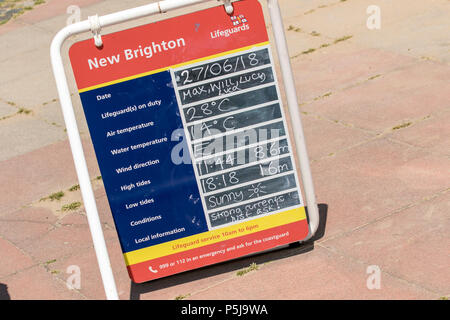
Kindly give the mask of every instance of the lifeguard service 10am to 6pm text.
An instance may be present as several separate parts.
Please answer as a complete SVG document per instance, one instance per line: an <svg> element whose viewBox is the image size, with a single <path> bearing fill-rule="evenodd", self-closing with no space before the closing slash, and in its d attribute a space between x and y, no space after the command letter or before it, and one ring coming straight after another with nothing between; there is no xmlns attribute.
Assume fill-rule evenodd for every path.
<svg viewBox="0 0 450 320"><path fill-rule="evenodd" d="M308 225L286 122L262 9L256 0L234 2L234 15L228 15L221 6L102 36L103 47L98 49L88 40L75 43L70 49L70 59L128 271L133 281L142 282L197 268L302 240L308 235Z"/></svg>

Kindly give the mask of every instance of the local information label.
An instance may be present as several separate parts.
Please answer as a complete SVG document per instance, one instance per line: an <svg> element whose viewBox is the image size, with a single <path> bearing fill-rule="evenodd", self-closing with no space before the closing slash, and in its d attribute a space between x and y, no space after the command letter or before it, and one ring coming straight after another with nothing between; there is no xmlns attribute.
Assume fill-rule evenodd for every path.
<svg viewBox="0 0 450 320"><path fill-rule="evenodd" d="M308 233L308 226L272 56L262 10L257 0L234 2L234 13L230 17L221 6L103 36L103 48L96 48L92 39L76 43L70 49L70 59L129 274L133 281L139 283L246 255L304 239Z"/></svg>

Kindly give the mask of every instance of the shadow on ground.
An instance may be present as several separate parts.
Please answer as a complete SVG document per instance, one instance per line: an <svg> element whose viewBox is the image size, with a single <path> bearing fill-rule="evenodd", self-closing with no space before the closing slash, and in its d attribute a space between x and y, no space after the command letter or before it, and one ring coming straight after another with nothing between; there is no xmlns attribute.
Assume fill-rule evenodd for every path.
<svg viewBox="0 0 450 320"><path fill-rule="evenodd" d="M8 292L8 288L6 284L0 283L0 300L11 300L10 296Z"/></svg>
<svg viewBox="0 0 450 320"><path fill-rule="evenodd" d="M318 204L319 209L320 221L318 229L315 235L309 241L302 243L295 243L268 251L225 262L186 272L160 279L140 284L131 283L130 294L130 300L139 300L141 295L147 293L190 282L218 275L223 273L227 273L240 270L247 267L253 263L262 264L309 252L314 249L314 241L321 239L325 233L328 208L328 204Z"/></svg>

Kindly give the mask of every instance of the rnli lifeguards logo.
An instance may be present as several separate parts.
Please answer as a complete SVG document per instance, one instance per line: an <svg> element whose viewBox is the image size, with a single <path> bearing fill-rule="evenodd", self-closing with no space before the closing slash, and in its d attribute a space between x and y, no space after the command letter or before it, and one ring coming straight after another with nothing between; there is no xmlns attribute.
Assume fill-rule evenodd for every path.
<svg viewBox="0 0 450 320"><path fill-rule="evenodd" d="M236 16L232 16L231 19L233 23L233 26L237 26L241 24L247 23L248 21L245 17L245 16L241 14L242 15Z"/></svg>

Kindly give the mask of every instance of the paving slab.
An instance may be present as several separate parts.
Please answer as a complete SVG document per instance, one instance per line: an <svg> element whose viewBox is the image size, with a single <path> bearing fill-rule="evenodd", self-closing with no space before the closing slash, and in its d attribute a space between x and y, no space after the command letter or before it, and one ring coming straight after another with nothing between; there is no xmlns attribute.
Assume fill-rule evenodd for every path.
<svg viewBox="0 0 450 320"><path fill-rule="evenodd" d="M24 79L25 85L27 78L34 74L44 70L49 72L51 69L51 65L49 57L49 50L50 44L43 41L40 46L31 51L21 53L0 62L0 70L2 70L2 74L0 80L0 85L3 87L8 87L9 82L19 79ZM27 87L22 86L22 90ZM25 94L23 90L21 94Z"/></svg>
<svg viewBox="0 0 450 320"><path fill-rule="evenodd" d="M9 138L0 140L0 150L3 150L0 154L0 161L12 158L18 156L54 143L66 139L66 134L63 129L52 125L40 119L36 118L31 110L27 109L28 114L23 113L7 119L0 121L0 136Z"/></svg>
<svg viewBox="0 0 450 320"><path fill-rule="evenodd" d="M308 53L312 50L316 50L322 46L322 45L332 43L334 39L327 38L320 35L313 35L316 33L311 33L299 30L294 22L293 24L288 24L285 27L286 31L286 38L288 46L289 56L293 58L302 55L310 54ZM271 36L270 42L275 44L275 40Z"/></svg>
<svg viewBox="0 0 450 320"><path fill-rule="evenodd" d="M380 0L375 3L369 0L351 1L341 1L337 0L326 3L319 3L313 8L307 8L303 9L303 4L299 5L302 9L293 10L292 16L286 16L286 20L298 19L304 28L313 29L329 36L336 37L343 33L350 33L352 34L365 32L366 36L370 36L371 31L367 28L366 23L369 16L366 11L370 5L377 5L381 8L382 28L375 32L382 32L385 25L389 25L403 19L407 19L413 15L421 13L431 7L430 3L425 3L418 1L413 1L399 0L394 2L387 0ZM444 4L444 0L432 1Z"/></svg>
<svg viewBox="0 0 450 320"><path fill-rule="evenodd" d="M448 45L446 34L450 23L447 18L450 11L450 7L445 0L435 0L426 2L402 0L397 1L381 0L375 2L368 0L360 1L343 1L320 5L313 9L300 13L301 10L293 10L299 15L285 16L286 22L298 21L300 27L310 32L314 30L330 37L338 37L344 34L353 36L354 41L367 47L380 48L410 55L419 58L425 55L431 55L448 62L449 52L441 49ZM367 28L367 20L369 16L367 10L370 5L376 5L380 8L381 18L381 28L372 30ZM415 36L405 36L413 33Z"/></svg>
<svg viewBox="0 0 450 320"><path fill-rule="evenodd" d="M7 289L11 300L61 300L65 299L70 300L79 300L85 298L77 292L69 290L64 283L54 277L41 266L33 267L3 279L1 281L7 284Z"/></svg>
<svg viewBox="0 0 450 320"><path fill-rule="evenodd" d="M15 243L16 245L22 249L36 260L43 263L57 259L67 257L92 247L92 237L87 222L87 218L84 218L85 224L63 224L51 230L39 238L33 239L29 239ZM103 230L105 239L109 239L117 237L116 232L108 228L104 227Z"/></svg>
<svg viewBox="0 0 450 320"><path fill-rule="evenodd" d="M58 219L58 226L65 226L81 228L87 226L87 217L84 210L83 206L81 206L79 210L69 211L71 212L66 212L63 216Z"/></svg>
<svg viewBox="0 0 450 320"><path fill-rule="evenodd" d="M303 110L341 121L366 129L381 133L409 121L416 121L428 116L432 113L447 108L450 97L450 67L427 61L416 64L378 77L374 79L332 94L324 99L320 99L310 104L302 106Z"/></svg>
<svg viewBox="0 0 450 320"><path fill-rule="evenodd" d="M23 269L29 268L35 264L31 257L26 254L19 249L10 242L1 237L0 238L0 251L2 254L2 258L0 262L0 279L8 275L14 274L20 270L25 270Z"/></svg>
<svg viewBox="0 0 450 320"><path fill-rule="evenodd" d="M81 8L83 8L99 2L103 0L47 0L46 3L41 6L36 8L28 13L21 16L16 20L26 24L33 24L50 19L55 16L65 15L69 15L68 10L69 6L78 6Z"/></svg>
<svg viewBox="0 0 450 320"><path fill-rule="evenodd" d="M74 2L69 4L65 0L66 4L65 8L58 8L58 12L56 8L52 9L56 12L47 18L40 19L36 19L36 21L32 21L30 26L41 31L43 33L50 35L51 41L55 35L69 23L75 22L71 18L72 13L69 13L65 10L69 10L69 5L78 5ZM80 21L85 20L89 17L86 14L86 7L80 7ZM53 7L50 3L48 7ZM22 17L27 19L27 16ZM43 13L39 15L45 15Z"/></svg>
<svg viewBox="0 0 450 320"><path fill-rule="evenodd" d="M253 300L282 299L291 300L328 299L418 299L437 298L436 294L409 284L382 272L382 285L380 290L368 290L367 285L367 264L349 261L344 257L321 248L315 248L313 252L287 258L260 266L260 269L241 276L236 276L230 280L188 297L186 299L208 299ZM289 274L289 277L281 276Z"/></svg>
<svg viewBox="0 0 450 320"><path fill-rule="evenodd" d="M13 79L0 86L0 98L7 101L11 101L17 104L18 106L33 110L40 106L46 102L51 101L57 97L57 93L55 81L51 69L43 69L40 71L32 72L29 74L22 77Z"/></svg>
<svg viewBox="0 0 450 320"><path fill-rule="evenodd" d="M17 113L18 109L14 106L6 102L2 101L0 101L0 119L5 118L7 118Z"/></svg>
<svg viewBox="0 0 450 320"><path fill-rule="evenodd" d="M292 64L297 90L301 103L311 102L322 97L326 94L333 94L340 90L366 82L373 78L416 63L416 59L399 54L386 52L381 50L360 47L352 43L352 38L318 50L309 54L301 55L297 58L293 59Z"/></svg>
<svg viewBox="0 0 450 320"><path fill-rule="evenodd" d="M24 25L19 23L19 28L0 34L0 42L2 49L0 53L0 61L2 62L14 57L17 55L22 54L27 52L31 52L37 48L41 47L45 43L50 43L52 38L51 34L47 32L43 32L39 29L32 26ZM0 26L0 32L4 27L5 26Z"/></svg>
<svg viewBox="0 0 450 320"><path fill-rule="evenodd" d="M83 8L103 0L46 0L46 2L40 5L33 7L33 10L28 10L19 16L11 20L6 24L1 26L0 31L0 36L25 27L36 25L40 22L50 19L56 16L66 16L66 20L71 12L68 10L70 6L77 6ZM58 30L49 30L55 32ZM41 31L45 31L45 29L41 29Z"/></svg>
<svg viewBox="0 0 450 320"><path fill-rule="evenodd" d="M377 136L372 133L343 125L329 120L322 119L311 114L302 114L303 118L302 122L307 140L308 154L311 161L317 160L323 157L335 155L335 153L360 144L365 142Z"/></svg>
<svg viewBox="0 0 450 320"><path fill-rule="evenodd" d="M450 56L448 36L448 30L450 27L450 22L448 18L450 14L450 5L442 1L437 1L427 2L409 1L403 5L401 9L391 10L390 14L392 21L391 25L384 22L386 18L386 10L382 7L382 26L380 30L364 32L355 35L355 42L367 46L379 48L400 53L422 59L442 62L448 65L450 62ZM408 16L398 20L398 14L408 14ZM409 14L410 9L416 7L415 14ZM401 1L389 1L392 3L400 2L394 6L401 4ZM404 36L409 34L414 34L414 36Z"/></svg>
<svg viewBox="0 0 450 320"><path fill-rule="evenodd" d="M97 209L98 209L100 220L104 223L105 223L112 228L115 228L115 224L114 221L106 194L105 194L101 196L96 196Z"/></svg>
<svg viewBox="0 0 450 320"><path fill-rule="evenodd" d="M350 234L324 242L321 244L352 258L369 262L394 275L444 296L450 292L450 275L448 271L450 256L448 250L450 239L448 231L450 227L450 191L433 198L368 225Z"/></svg>
<svg viewBox="0 0 450 320"><path fill-rule="evenodd" d="M15 18L20 15L29 10L33 9L35 4L33 0L2 0L0 3L0 24L6 24L11 19Z"/></svg>
<svg viewBox="0 0 450 320"><path fill-rule="evenodd" d="M42 208L28 207L0 216L0 236L10 241L15 244L21 243L24 241L36 239L46 234L50 230L54 228L53 224L56 222L56 218L50 210Z"/></svg>
<svg viewBox="0 0 450 320"><path fill-rule="evenodd" d="M34 114L37 118L41 119L47 123L58 128L62 131L64 131L66 126L63 115L61 107L59 100L55 99L57 101L52 101L48 103L45 103L34 110ZM81 105L78 94L72 95L73 101L73 105L78 128L81 135L88 134L89 130L87 124ZM63 133L67 136L66 132Z"/></svg>
<svg viewBox="0 0 450 320"><path fill-rule="evenodd" d="M401 130L396 130L391 134L391 138L424 148L433 153L450 156L450 107L442 112L435 113L421 121Z"/></svg>
<svg viewBox="0 0 450 320"><path fill-rule="evenodd" d="M303 16L304 16L313 12L324 7L333 6L339 4L340 0L303 0L300 2L297 0L286 0L280 3L280 8L284 21L286 21L293 17L302 20Z"/></svg>
<svg viewBox="0 0 450 320"><path fill-rule="evenodd" d="M359 31L364 30L367 17L365 11L368 5L363 1L353 2L353 3L336 0L323 3L317 3L312 6L304 6L301 4L296 10L292 8L291 14L285 13L283 16L286 25L295 24L305 32L310 32L315 31L326 37L335 38L345 35L353 35Z"/></svg>
<svg viewBox="0 0 450 320"><path fill-rule="evenodd" d="M63 141L35 150L26 154L5 160L0 162L0 199L0 216L7 213L20 209L23 205L27 205L32 203L55 192L68 188L77 183L77 178L69 145L67 141ZM85 153L90 174L94 177L100 175L93 151L89 153Z"/></svg>
<svg viewBox="0 0 450 320"><path fill-rule="evenodd" d="M312 164L312 171L318 203L328 203L328 212L325 239L354 229L393 212L398 209L444 190L449 187L448 177L442 173L450 171L450 158L430 155L419 149L385 139L377 139L332 156L322 159Z"/></svg>
<svg viewBox="0 0 450 320"><path fill-rule="evenodd" d="M70 275L66 272L70 266L76 266L80 268L81 276L81 287L79 290L83 295L89 299L105 299L105 294L97 261L94 249L91 246L65 258L59 259L49 266L50 271L60 280L65 282ZM123 257L118 240L114 240L110 239L107 243L108 252L110 257L111 264L114 271L114 276L118 290L119 298L125 300L129 299L130 293L130 282Z"/></svg>

